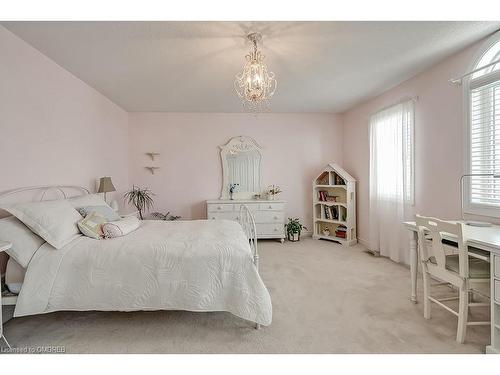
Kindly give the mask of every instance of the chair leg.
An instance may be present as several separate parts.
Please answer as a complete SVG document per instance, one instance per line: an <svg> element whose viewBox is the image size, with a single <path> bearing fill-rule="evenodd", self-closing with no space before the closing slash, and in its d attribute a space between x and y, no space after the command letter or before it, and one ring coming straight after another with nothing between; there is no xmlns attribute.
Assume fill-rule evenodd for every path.
<svg viewBox="0 0 500 375"><path fill-rule="evenodd" d="M456 341L460 343L464 343L466 335L467 324L468 320L468 307L469 303L468 300L469 296L468 291L468 282L465 282L463 286L459 289L459 304L458 319L457 336Z"/></svg>
<svg viewBox="0 0 500 375"><path fill-rule="evenodd" d="M430 319L431 317L431 302L429 299L431 286L430 285L430 277L428 273L426 271L424 266L423 274L423 278L424 300L424 318L426 319Z"/></svg>

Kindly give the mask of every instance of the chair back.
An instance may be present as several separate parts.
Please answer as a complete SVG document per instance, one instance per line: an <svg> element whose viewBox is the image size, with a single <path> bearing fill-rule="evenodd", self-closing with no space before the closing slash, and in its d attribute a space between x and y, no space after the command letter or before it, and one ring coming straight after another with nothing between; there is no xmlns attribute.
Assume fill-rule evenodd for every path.
<svg viewBox="0 0 500 375"><path fill-rule="evenodd" d="M468 277L468 261L467 250L463 240L462 223L456 223L445 221L431 217L427 217L416 215L416 222L418 233L419 255L422 261L426 264L428 272L440 278L447 274L451 274L456 275L456 273L446 269L446 249L443 243L443 236L445 233L453 235L456 239L458 247L459 274L462 279ZM448 278L444 278L448 281Z"/></svg>

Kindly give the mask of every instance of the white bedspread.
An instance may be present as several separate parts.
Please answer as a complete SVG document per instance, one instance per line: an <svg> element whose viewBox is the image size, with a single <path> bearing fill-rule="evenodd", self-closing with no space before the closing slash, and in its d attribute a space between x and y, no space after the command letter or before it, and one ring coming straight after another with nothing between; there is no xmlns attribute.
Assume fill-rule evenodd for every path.
<svg viewBox="0 0 500 375"><path fill-rule="evenodd" d="M227 311L241 318L268 326L272 319L272 309L270 296L252 261L251 249L240 225L236 222L223 220L200 221L143 221L140 228L124 237L106 240L96 240L82 236L58 251L46 243L36 252L29 265L17 303L14 317L64 310L98 310L105 311L160 310L167 309L197 311Z"/></svg>

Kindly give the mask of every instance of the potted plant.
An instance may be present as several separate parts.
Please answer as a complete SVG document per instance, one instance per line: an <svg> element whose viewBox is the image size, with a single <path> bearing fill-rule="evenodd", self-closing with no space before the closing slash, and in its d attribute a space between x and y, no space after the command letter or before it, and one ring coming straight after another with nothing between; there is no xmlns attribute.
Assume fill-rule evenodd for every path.
<svg viewBox="0 0 500 375"><path fill-rule="evenodd" d="M155 194L148 190L150 189L137 187L136 188L135 184L131 190L124 194L124 198L127 203L132 205L136 207L139 212L140 219L143 220L143 212L152 208L154 203L152 198Z"/></svg>
<svg viewBox="0 0 500 375"><path fill-rule="evenodd" d="M170 214L170 212L168 212L165 214L164 214L160 212L154 212L150 215L155 219L157 220L172 221L180 220L181 216L173 215Z"/></svg>
<svg viewBox="0 0 500 375"><path fill-rule="evenodd" d="M301 224L299 219L298 218L292 219L293 218L288 218L288 223L285 224L285 229L287 233L287 237L289 241L295 242L300 241L300 237L302 229L308 230L307 229L307 228Z"/></svg>

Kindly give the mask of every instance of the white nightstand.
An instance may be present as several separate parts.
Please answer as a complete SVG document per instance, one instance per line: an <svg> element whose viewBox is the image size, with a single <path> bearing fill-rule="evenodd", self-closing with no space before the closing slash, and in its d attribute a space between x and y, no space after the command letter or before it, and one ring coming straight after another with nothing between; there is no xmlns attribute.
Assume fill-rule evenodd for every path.
<svg viewBox="0 0 500 375"><path fill-rule="evenodd" d="M10 303L5 303L2 299L1 290L0 293L0 338L3 339L9 348L10 349L11 347L7 340L3 334L2 309L3 305L12 304ZM0 241L0 253L5 251L11 248L12 247L12 243L3 241ZM6 300L5 302L11 302L7 300Z"/></svg>

